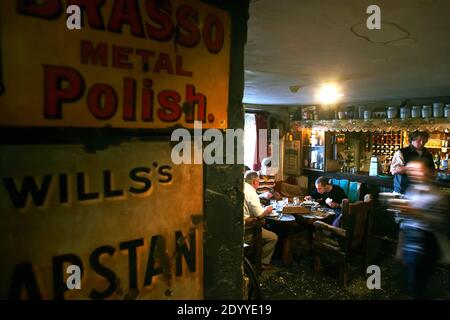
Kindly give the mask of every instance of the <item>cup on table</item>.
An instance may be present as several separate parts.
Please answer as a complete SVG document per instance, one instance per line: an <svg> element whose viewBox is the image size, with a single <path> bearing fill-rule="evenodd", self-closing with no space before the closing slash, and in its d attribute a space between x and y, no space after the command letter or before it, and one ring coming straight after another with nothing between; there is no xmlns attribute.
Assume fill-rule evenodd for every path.
<svg viewBox="0 0 450 320"><path fill-rule="evenodd" d="M277 209L282 209L284 207L285 203L283 200L279 200L281 201L278 201L276 205L277 207Z"/></svg>
<svg viewBox="0 0 450 320"><path fill-rule="evenodd" d="M285 205L288 205L289 201L289 198L287 197L283 197L282 199Z"/></svg>
<svg viewBox="0 0 450 320"><path fill-rule="evenodd" d="M272 210L276 210L277 205L277 201L275 200L270 200L270 206L274 209Z"/></svg>
<svg viewBox="0 0 450 320"><path fill-rule="evenodd" d="M300 204L300 200L299 197L293 197L293 201L294 205L299 205Z"/></svg>

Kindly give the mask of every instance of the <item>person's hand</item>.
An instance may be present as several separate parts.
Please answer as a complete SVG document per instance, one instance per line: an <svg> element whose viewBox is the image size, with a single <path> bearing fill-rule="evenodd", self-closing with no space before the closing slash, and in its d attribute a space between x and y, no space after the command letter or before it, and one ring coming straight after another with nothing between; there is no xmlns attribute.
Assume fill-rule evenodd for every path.
<svg viewBox="0 0 450 320"><path fill-rule="evenodd" d="M245 225L250 226L254 225L257 221L257 218L255 217L249 217L244 220Z"/></svg>
<svg viewBox="0 0 450 320"><path fill-rule="evenodd" d="M403 213L408 214L414 213L412 212L415 211L410 205L408 202L402 199L391 199L389 202L390 206L395 209L398 210L399 210Z"/></svg>
<svg viewBox="0 0 450 320"><path fill-rule="evenodd" d="M312 201L312 196L308 195L309 196L305 196L304 199L304 200L308 201Z"/></svg>
<svg viewBox="0 0 450 320"><path fill-rule="evenodd" d="M258 219L261 219L271 214L273 210L273 207L271 206L267 206L264 211L263 213L258 216Z"/></svg>
<svg viewBox="0 0 450 320"><path fill-rule="evenodd" d="M327 203L329 207L334 208L338 208L339 206L339 204L335 202L332 201Z"/></svg>
<svg viewBox="0 0 450 320"><path fill-rule="evenodd" d="M394 174L406 174L407 172L407 167L405 166L400 165L396 167L393 173Z"/></svg>

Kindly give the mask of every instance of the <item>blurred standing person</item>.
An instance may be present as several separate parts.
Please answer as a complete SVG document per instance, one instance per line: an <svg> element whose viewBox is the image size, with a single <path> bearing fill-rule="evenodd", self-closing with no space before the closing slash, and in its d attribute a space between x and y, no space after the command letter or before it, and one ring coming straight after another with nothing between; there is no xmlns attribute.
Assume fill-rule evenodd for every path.
<svg viewBox="0 0 450 320"><path fill-rule="evenodd" d="M245 175L244 194L244 217L245 229L244 240L247 244L252 242L252 227L255 222L263 219L267 216L272 213L273 208L269 206L265 209L262 208L258 195L256 191L259 185L259 177L257 171L247 171ZM266 269L270 268L271 259L274 252L276 243L278 238L276 234L262 227L262 268Z"/></svg>
<svg viewBox="0 0 450 320"><path fill-rule="evenodd" d="M399 242L403 262L406 268L406 272L408 284L408 289L412 298L417 299L421 299L426 298L426 294L427 284L436 265L439 259L448 259L448 245L449 222L448 197L444 196L436 186L431 183L432 171L425 158L411 159L406 166L406 171L411 184L406 191L405 200L392 199L393 206L400 210L405 217L401 224L402 239Z"/></svg>
<svg viewBox="0 0 450 320"><path fill-rule="evenodd" d="M426 166L434 171L435 167L432 154L424 147L429 138L429 134L426 132L414 131L409 136L410 146L397 150L394 155L391 162L390 171L394 176L394 192L404 194L409 184L408 178L406 172L406 166L411 159L418 158L422 158Z"/></svg>

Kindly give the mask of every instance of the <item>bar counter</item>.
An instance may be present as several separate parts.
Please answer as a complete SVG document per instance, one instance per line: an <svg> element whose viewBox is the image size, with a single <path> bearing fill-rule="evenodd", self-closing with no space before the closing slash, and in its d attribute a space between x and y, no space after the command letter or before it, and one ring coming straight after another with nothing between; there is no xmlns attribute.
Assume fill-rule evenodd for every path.
<svg viewBox="0 0 450 320"><path fill-rule="evenodd" d="M393 183L394 177L391 175L386 175L370 176L364 173L356 174L341 172L318 172L310 171L306 174L308 177L308 190L314 190L314 183L317 177L322 176L329 178L342 179L346 179L350 181L357 181L363 183L364 187L362 191L365 193L371 193L375 195L380 192L393 192ZM450 180L436 180L434 183L438 186L443 193L450 195Z"/></svg>

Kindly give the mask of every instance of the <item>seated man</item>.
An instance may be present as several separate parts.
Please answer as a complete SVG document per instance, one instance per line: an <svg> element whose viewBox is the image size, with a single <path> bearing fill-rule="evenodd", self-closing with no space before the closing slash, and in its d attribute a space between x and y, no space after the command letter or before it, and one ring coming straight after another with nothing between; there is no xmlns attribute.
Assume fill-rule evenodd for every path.
<svg viewBox="0 0 450 320"><path fill-rule="evenodd" d="M341 213L341 206L342 200L346 199L347 197L344 191L339 186L330 184L328 179L322 176L316 179L315 184L316 190L310 196L306 196L304 200L311 201L317 201L320 205L324 205L335 210L336 214L333 224L333 226L339 226Z"/></svg>
<svg viewBox="0 0 450 320"><path fill-rule="evenodd" d="M245 173L244 196L244 215L245 229L244 240L247 244L252 242L252 225L258 220L260 220L267 216L272 212L273 208L270 206L265 209L263 209L260 203L258 195L256 191L259 185L259 179L257 171L249 171ZM271 259L274 252L277 239L277 234L262 228L262 265L263 269L268 269L270 266Z"/></svg>

